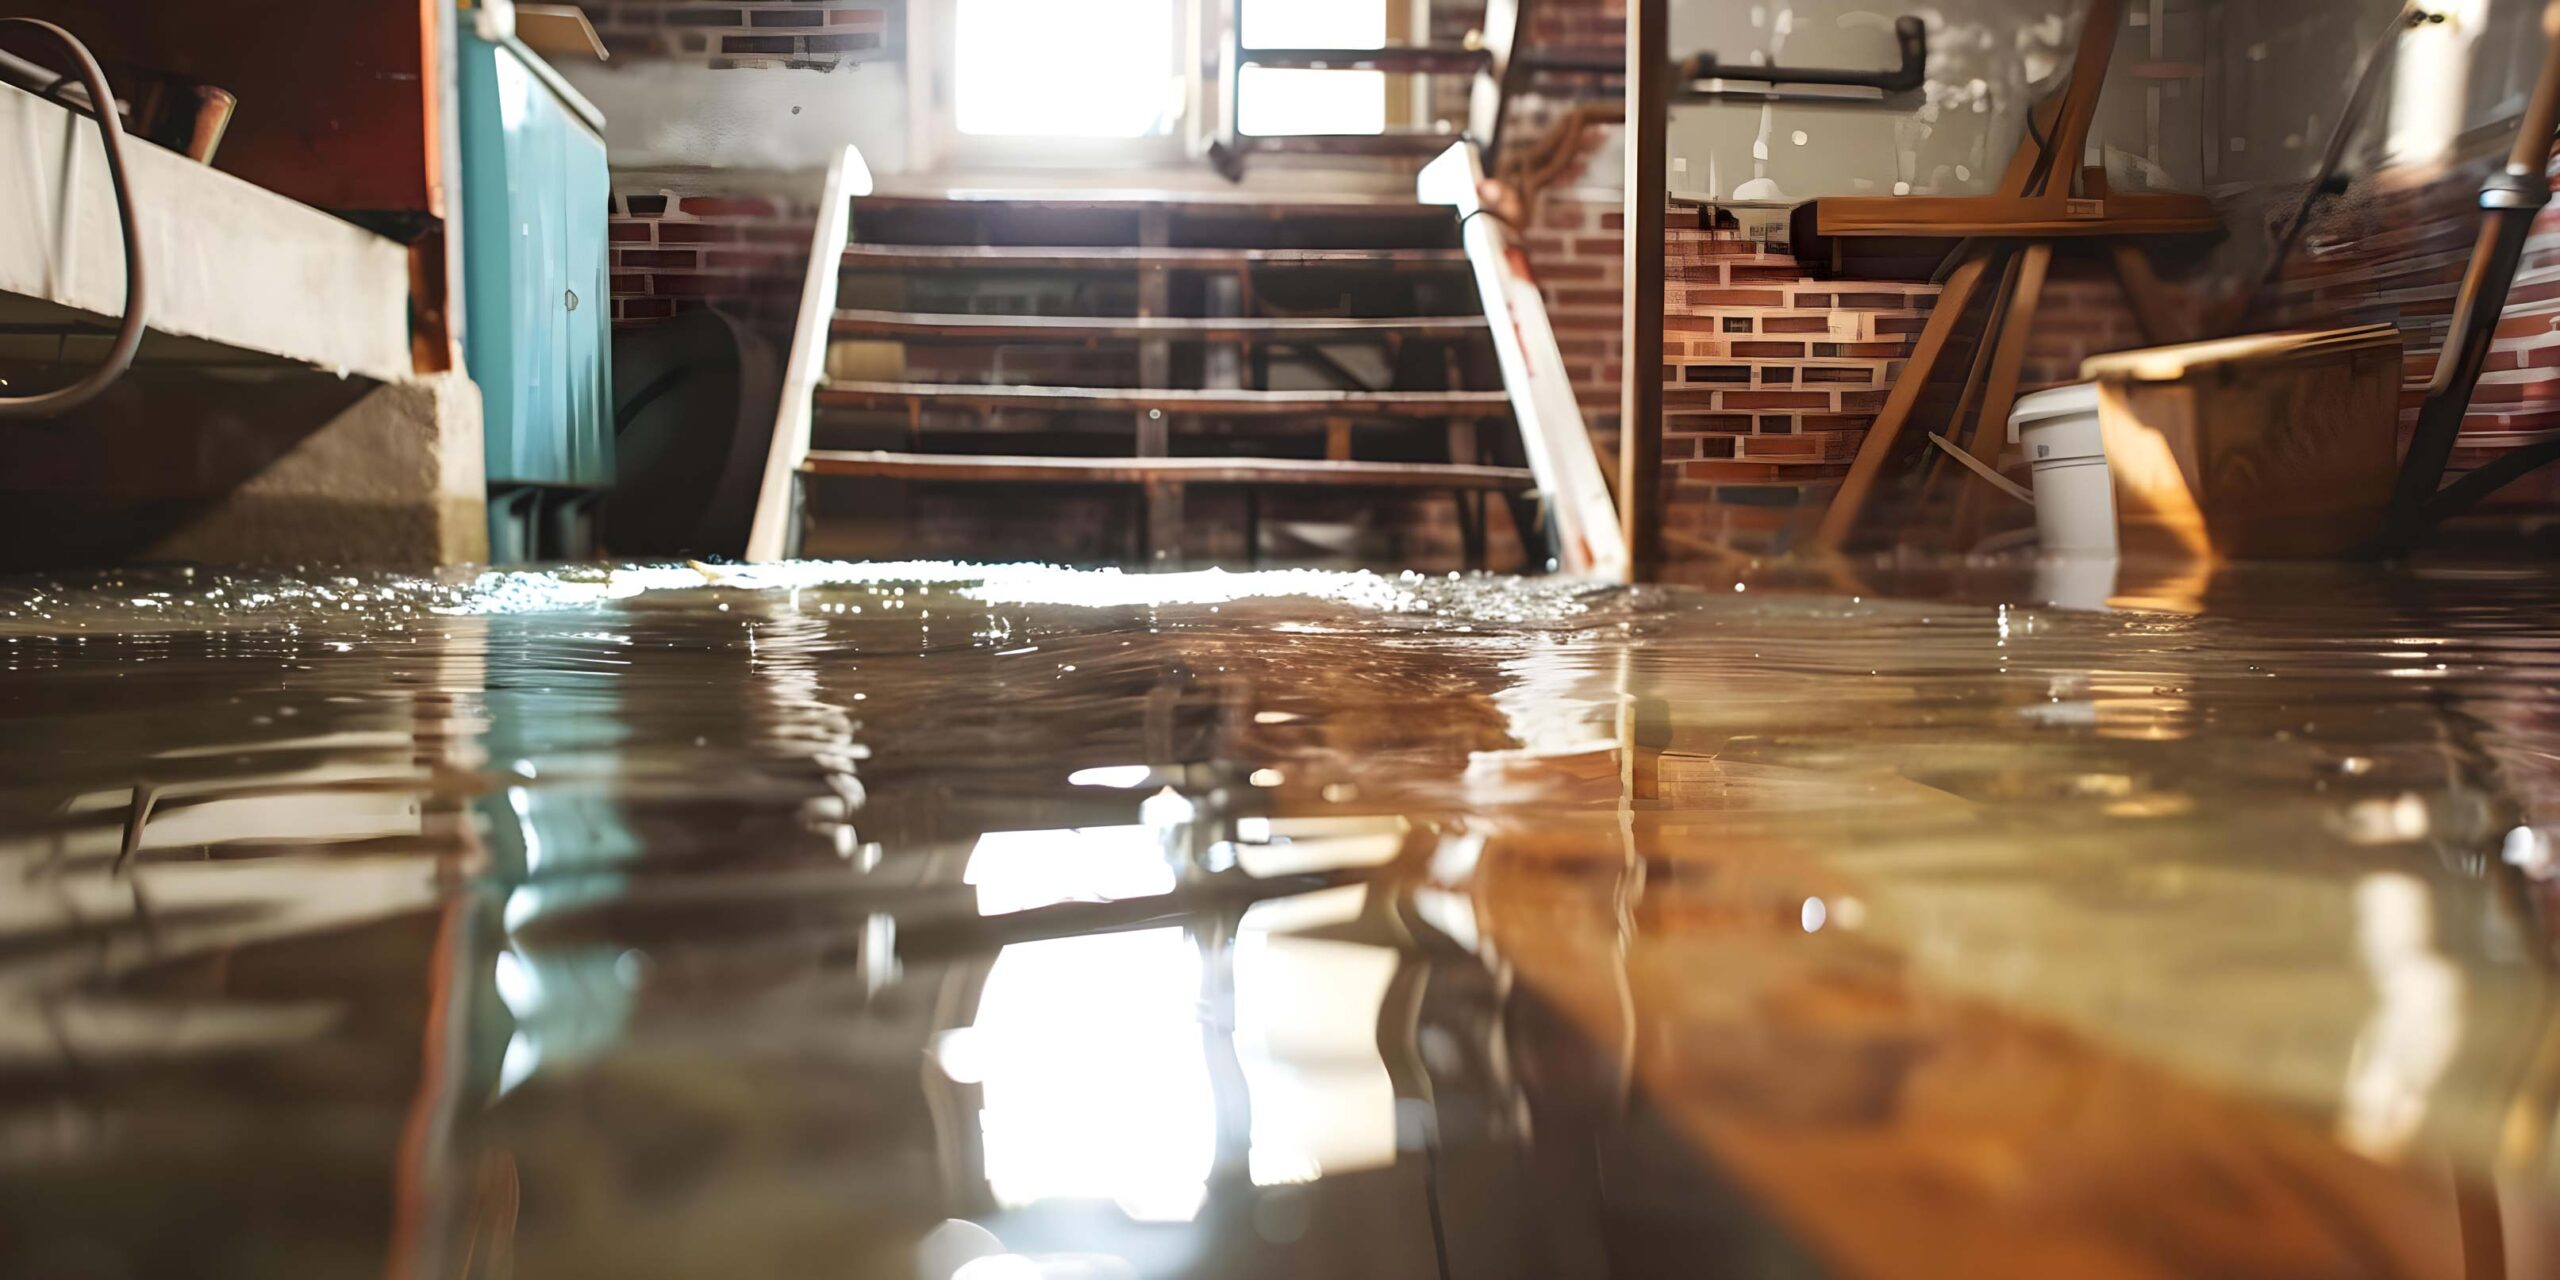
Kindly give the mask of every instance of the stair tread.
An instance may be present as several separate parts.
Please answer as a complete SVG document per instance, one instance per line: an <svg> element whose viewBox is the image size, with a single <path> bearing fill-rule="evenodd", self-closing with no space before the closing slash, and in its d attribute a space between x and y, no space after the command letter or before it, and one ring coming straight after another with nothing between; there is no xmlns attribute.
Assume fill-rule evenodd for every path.
<svg viewBox="0 0 2560 1280"><path fill-rule="evenodd" d="M811 450L802 466L804 474L1004 482L1059 482L1131 484L1163 480L1220 484L1292 484L1441 489L1525 489L1534 483L1528 469L1484 465L1227 457L1097 458L1014 455L952 455L897 452Z"/></svg>
<svg viewBox="0 0 2560 1280"><path fill-rule="evenodd" d="M829 407L862 407L892 400L995 408L1118 411L1158 410L1168 413L1251 415L1398 414L1416 416L1489 413L1509 409L1509 396L1503 391L1351 391L1175 390L955 384L848 380L829 383L816 393L816 403Z"/></svg>
<svg viewBox="0 0 2560 1280"><path fill-rule="evenodd" d="M1481 332L1487 327L1483 316L1351 317L1188 317L1022 316L908 312L846 308L837 313L832 332L840 336L917 336L948 339L993 338L1076 340L1097 338L1223 340L1304 336L1412 336L1451 335Z"/></svg>
<svg viewBox="0 0 2560 1280"><path fill-rule="evenodd" d="M1456 249L1412 248L1380 249L1301 249L1108 246L1104 247L950 246L864 243L849 245L843 254L846 265L1032 269L1108 269L1150 267L1172 269L1229 269L1247 266L1373 266L1394 268L1464 266L1464 253Z"/></svg>
<svg viewBox="0 0 2560 1280"><path fill-rule="evenodd" d="M1357 69L1396 72L1435 71L1472 71L1487 62L1486 51L1453 44L1449 45L1407 45L1376 48L1343 48L1285 47L1241 49L1238 55L1239 64L1288 69Z"/></svg>
<svg viewBox="0 0 2560 1280"><path fill-rule="evenodd" d="M1258 135L1241 135L1232 140L1234 145L1246 151L1379 155L1434 155L1459 141L1460 135L1435 129L1417 128L1365 133L1314 133Z"/></svg>
<svg viewBox="0 0 2560 1280"><path fill-rule="evenodd" d="M881 191L858 199L862 209L921 209L954 212L1011 206L1026 209L1163 210L1172 214L1211 216L1245 215L1268 220L1285 216L1398 217L1446 219L1452 216L1448 206L1424 203L1409 193L1384 194L1349 191L1285 191L1182 187L1076 188L956 187Z"/></svg>

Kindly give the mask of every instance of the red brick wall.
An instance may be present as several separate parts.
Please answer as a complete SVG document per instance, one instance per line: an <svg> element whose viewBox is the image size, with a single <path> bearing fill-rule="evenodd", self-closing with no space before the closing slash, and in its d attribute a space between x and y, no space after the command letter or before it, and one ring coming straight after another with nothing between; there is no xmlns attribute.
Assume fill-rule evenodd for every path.
<svg viewBox="0 0 2560 1280"><path fill-rule="evenodd" d="M806 202L791 198L708 193L688 194L655 188L614 193L609 233L613 264L611 293L616 324L638 324L668 318L682 311L713 304L741 315L788 319L796 310L816 214Z"/></svg>
<svg viewBox="0 0 2560 1280"><path fill-rule="evenodd" d="M581 7L595 25L610 54L617 58L690 60L726 67L785 65L830 69L842 64L895 56L898 48L898 10L877 0L729 0L581 0Z"/></svg>
<svg viewBox="0 0 2560 1280"><path fill-rule="evenodd" d="M1623 355L1623 208L1616 200L1599 201L1559 192L1541 201L1523 245L1535 267L1558 343L1586 414L1597 430L1615 433Z"/></svg>
<svg viewBox="0 0 2560 1280"><path fill-rule="evenodd" d="M2363 182L2316 217L2302 247L2262 305L2258 319L2267 326L2392 323L2401 330L2408 349L2401 429L2410 431L2449 327L2461 279L2482 221L2476 194L2503 137L2484 138L2464 161L2421 181L2404 175ZM2456 475L2521 445L2560 433L2560 205L2543 214L2529 240L2481 382L2474 395L2451 468ZM2560 476L2548 470L2502 491L2496 506L2548 506L2560 501Z"/></svg>

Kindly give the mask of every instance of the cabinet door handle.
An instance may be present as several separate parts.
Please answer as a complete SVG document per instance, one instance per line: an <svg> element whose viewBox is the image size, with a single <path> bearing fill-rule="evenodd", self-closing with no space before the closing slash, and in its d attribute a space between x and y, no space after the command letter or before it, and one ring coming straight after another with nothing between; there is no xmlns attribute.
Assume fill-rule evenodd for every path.
<svg viewBox="0 0 2560 1280"><path fill-rule="evenodd" d="M579 298L574 289L565 290L565 304L568 311L573 312L577 310L579 305Z"/></svg>

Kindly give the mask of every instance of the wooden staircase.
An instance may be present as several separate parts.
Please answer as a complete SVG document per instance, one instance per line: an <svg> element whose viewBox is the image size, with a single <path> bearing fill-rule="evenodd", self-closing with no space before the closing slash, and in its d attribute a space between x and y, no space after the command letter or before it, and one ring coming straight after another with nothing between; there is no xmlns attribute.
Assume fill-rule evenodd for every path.
<svg viewBox="0 0 2560 1280"><path fill-rule="evenodd" d="M1156 567L1197 559L1204 514L1242 523L1243 559L1261 556L1264 497L1275 490L1359 495L1356 505L1449 501L1466 563L1484 564L1498 506L1523 537L1525 564L1550 560L1538 482L1514 427L1513 402L1453 209L1400 200L1316 198L1283 205L1226 197L1022 195L999 198L855 198L862 181L848 176L827 197L851 216L819 233L825 269L812 265L750 559L798 554L805 523L802 487L853 478L982 491L987 510L1017 512L1047 491L1125 490L1129 559ZM1240 490L1243 501L1188 502L1202 489Z"/></svg>
<svg viewBox="0 0 2560 1280"><path fill-rule="evenodd" d="M1434 156L1417 177L1417 200L1118 192L874 198L859 154L848 147L829 175L747 556L766 560L801 553L806 484L848 478L982 489L986 511L1028 486L1125 489L1134 497L1131 559L1155 567L1184 560L1191 490L1242 491L1243 559L1259 558L1263 493L1352 493L1371 506L1398 497L1454 500L1465 560L1483 564L1495 512L1507 512L1530 565L1610 579L1629 571L1628 548L1525 254L1501 216L1478 205L1513 97L1532 68L1516 53L1531 0L1487 0L1482 26L1464 47L1281 49L1248 47L1231 12L1224 129L1211 160L1233 177L1256 150ZM1238 133L1240 67L1463 76L1470 82L1465 133L1257 138Z"/></svg>

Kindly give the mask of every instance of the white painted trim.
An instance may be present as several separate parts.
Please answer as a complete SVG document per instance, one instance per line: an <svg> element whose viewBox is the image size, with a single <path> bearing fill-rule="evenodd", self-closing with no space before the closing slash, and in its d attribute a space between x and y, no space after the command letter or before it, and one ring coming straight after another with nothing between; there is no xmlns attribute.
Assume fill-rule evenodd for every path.
<svg viewBox="0 0 2560 1280"><path fill-rule="evenodd" d="M1508 227L1481 206L1483 172L1476 144L1462 140L1426 167L1417 178L1417 195L1423 203L1453 206L1462 220L1462 242L1475 275L1529 465L1557 528L1561 572L1625 582L1633 569L1622 529L1535 280ZM1635 376L1649 370L1660 354L1629 353L1623 365Z"/></svg>

